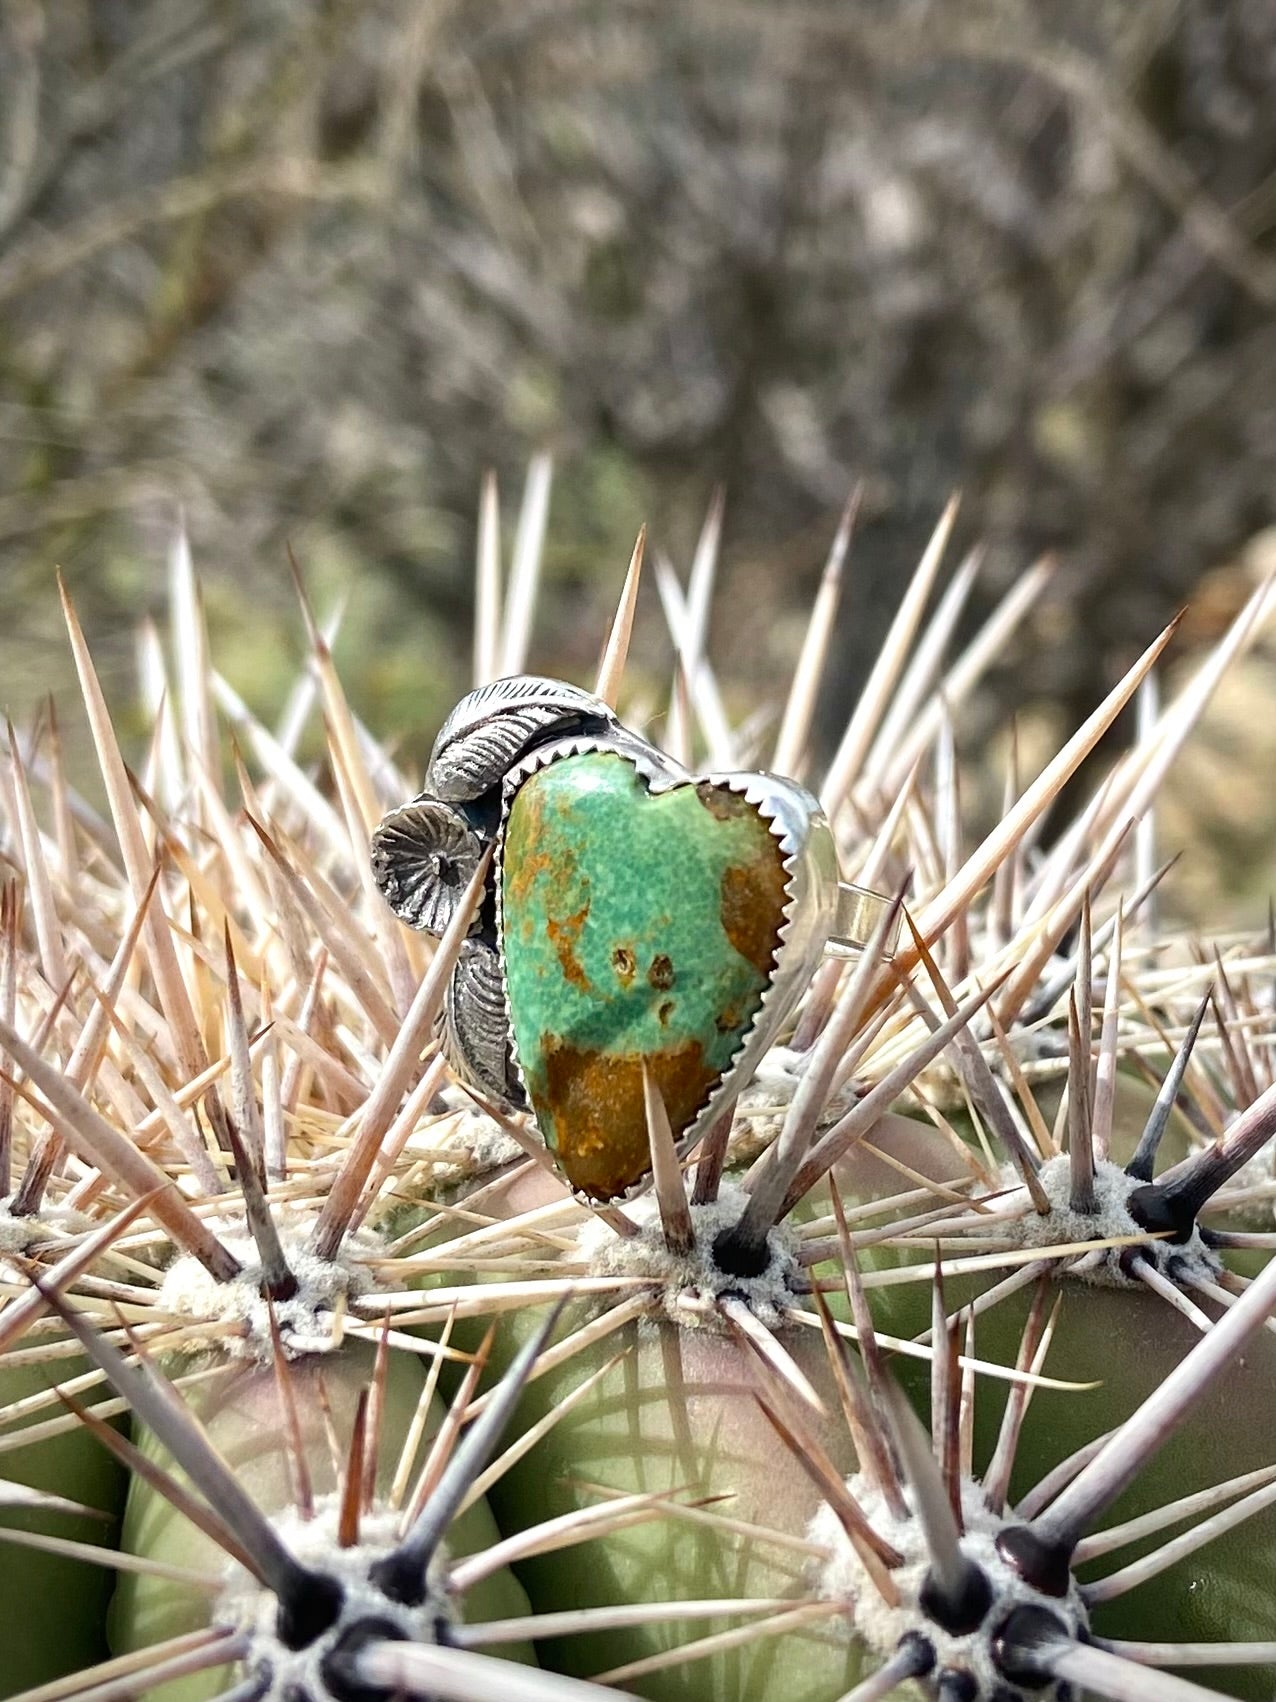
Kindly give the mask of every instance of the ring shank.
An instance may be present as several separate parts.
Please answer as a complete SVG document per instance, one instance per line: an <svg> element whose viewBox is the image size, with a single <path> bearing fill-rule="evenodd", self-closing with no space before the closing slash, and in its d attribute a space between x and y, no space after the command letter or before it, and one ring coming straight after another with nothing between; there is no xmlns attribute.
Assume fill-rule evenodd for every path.
<svg viewBox="0 0 1276 1702"><path fill-rule="evenodd" d="M852 956L865 948L891 905L891 899L877 892L845 882L839 882L836 919L824 950L831 956ZM900 918L897 914L883 944L883 955L888 958L894 955L898 942Z"/></svg>

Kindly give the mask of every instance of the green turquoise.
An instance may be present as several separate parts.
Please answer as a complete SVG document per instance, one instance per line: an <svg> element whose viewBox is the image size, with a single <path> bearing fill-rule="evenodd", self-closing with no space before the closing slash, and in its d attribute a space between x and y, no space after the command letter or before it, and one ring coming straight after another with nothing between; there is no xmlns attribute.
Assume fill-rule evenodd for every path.
<svg viewBox="0 0 1276 1702"><path fill-rule="evenodd" d="M660 1089L676 1136L689 1128L738 1051L760 1007L775 961L788 891L782 851L757 808L726 786L694 781L653 796L630 763L612 752L559 759L524 782L511 805L504 838L502 874L502 939L508 1000L520 1067L542 1133L574 1188L602 1200L620 1194L650 1168L641 1076L645 1063Z"/></svg>

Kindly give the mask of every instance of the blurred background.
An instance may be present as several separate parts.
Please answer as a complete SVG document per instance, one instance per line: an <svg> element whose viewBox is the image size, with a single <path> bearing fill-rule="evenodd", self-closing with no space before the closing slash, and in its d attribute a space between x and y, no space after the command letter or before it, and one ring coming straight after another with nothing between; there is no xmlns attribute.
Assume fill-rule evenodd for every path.
<svg viewBox="0 0 1276 1702"><path fill-rule="evenodd" d="M347 597L337 659L360 714L419 761L441 713L467 683L477 496L484 469L496 470L511 530L529 457L548 449L556 465L533 665L588 680L639 523L684 575L713 489L725 489L727 518L709 642L729 700L740 712L782 692L839 510L856 482L865 489L835 660L820 708L821 738L831 747L917 556L951 490L964 493L954 552L987 544L971 625L1042 550L1059 552L1054 586L960 728L962 755L978 787L983 742L1013 708L1047 740L1077 721L1176 606L1193 600L1175 655L1188 666L1276 557L1276 9L1270 0L970 0L679 0L0 0L0 699L21 720L70 677L51 576L62 565L116 702L129 693L137 617L163 609L165 545L182 510L205 587L217 663L258 711L279 704L302 652L285 546L291 543L322 608ZM1252 921L1276 879L1276 668L1270 647L1241 668L1176 778L1165 837L1194 846L1171 895L1182 915ZM636 642L637 666L664 680L671 657L649 589Z"/></svg>

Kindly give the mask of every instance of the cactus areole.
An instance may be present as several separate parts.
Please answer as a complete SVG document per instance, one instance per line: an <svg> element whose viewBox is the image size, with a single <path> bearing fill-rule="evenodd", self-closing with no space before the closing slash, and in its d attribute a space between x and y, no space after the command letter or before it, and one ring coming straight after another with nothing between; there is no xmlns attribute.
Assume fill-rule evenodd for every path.
<svg viewBox="0 0 1276 1702"><path fill-rule="evenodd" d="M832 1554L821 1580L824 1590L854 1603L854 1628L885 1661L895 1661L901 1678L923 1678L930 1693L965 1702L1025 1702L1036 1696L1047 1702L1066 1702L1076 1694L1068 1684L1052 1684L1022 1658L1020 1643L1031 1645L1036 1622L1057 1636L1085 1638L1089 1624L1081 1592L1065 1563L1057 1576L1049 1576L1040 1563L1029 1529L988 1509L976 1483L966 1480L961 1487L964 1532L946 1578L941 1581L916 1516L894 1517L875 1488L858 1478L851 1481L861 1506L902 1557L892 1576L900 1599L893 1607L878 1600L861 1563L830 1506L820 1507L811 1532Z"/></svg>

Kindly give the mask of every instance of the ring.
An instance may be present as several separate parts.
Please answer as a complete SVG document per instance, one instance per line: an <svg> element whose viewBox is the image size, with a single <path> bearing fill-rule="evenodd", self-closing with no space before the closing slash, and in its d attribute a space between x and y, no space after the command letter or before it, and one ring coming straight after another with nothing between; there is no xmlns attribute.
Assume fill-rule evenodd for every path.
<svg viewBox="0 0 1276 1702"><path fill-rule="evenodd" d="M459 1078L511 1108L530 1109L570 1186L594 1201L624 1196L650 1169L644 1081L655 1082L680 1149L687 1152L731 1107L827 952L845 956L864 948L889 924L882 951L894 951L897 921L885 896L840 880L833 836L815 798L792 780L762 772L693 774L621 723L605 701L562 680L516 675L471 691L450 712L433 746L422 794L384 817L372 839L372 866L377 885L400 920L434 935L443 934L489 846L494 850L486 887L450 980L444 1008L443 1047Z"/></svg>

